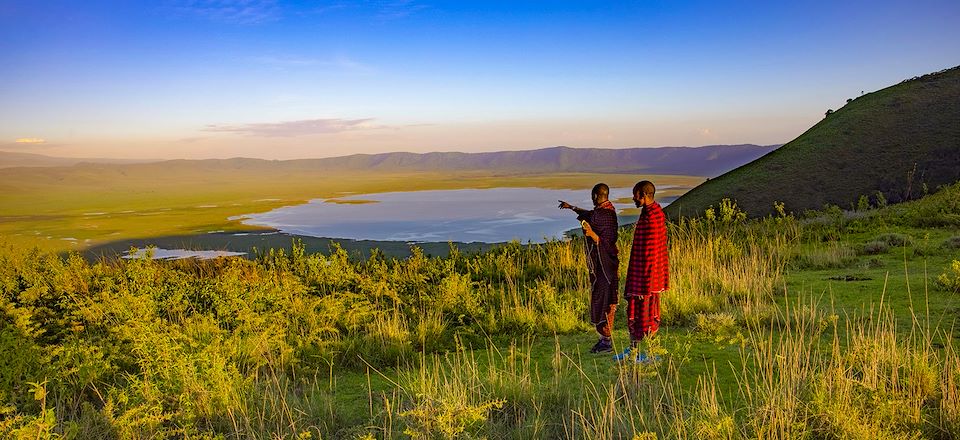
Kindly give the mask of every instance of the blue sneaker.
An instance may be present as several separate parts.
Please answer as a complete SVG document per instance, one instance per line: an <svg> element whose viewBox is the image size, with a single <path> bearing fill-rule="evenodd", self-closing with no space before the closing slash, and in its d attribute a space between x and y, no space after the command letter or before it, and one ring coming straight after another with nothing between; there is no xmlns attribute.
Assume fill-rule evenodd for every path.
<svg viewBox="0 0 960 440"><path fill-rule="evenodd" d="M624 351L620 353L613 356L613 360L617 362L620 362L630 358L631 352L631 347L626 347Z"/></svg>
<svg viewBox="0 0 960 440"><path fill-rule="evenodd" d="M613 356L614 361L619 362L627 360L632 360L636 364L646 364L656 362L660 360L659 356L650 357L646 354L638 351L635 355L631 355L633 350L629 347L619 354Z"/></svg>
<svg viewBox="0 0 960 440"><path fill-rule="evenodd" d="M635 359L635 364L652 364L660 361L662 357L658 356L649 356L643 353L639 353Z"/></svg>

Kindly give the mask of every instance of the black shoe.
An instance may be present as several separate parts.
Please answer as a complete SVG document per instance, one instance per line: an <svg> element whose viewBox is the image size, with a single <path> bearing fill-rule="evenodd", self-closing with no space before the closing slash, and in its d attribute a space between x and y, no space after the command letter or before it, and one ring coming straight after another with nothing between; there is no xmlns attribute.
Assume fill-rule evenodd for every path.
<svg viewBox="0 0 960 440"><path fill-rule="evenodd" d="M601 338L590 350L591 353L605 353L613 351L612 341L608 339Z"/></svg>

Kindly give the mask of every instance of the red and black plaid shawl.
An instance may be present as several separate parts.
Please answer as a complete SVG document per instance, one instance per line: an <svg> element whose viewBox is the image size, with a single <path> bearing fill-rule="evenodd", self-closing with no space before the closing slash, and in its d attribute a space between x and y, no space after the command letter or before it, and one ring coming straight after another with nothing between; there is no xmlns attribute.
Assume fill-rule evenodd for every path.
<svg viewBox="0 0 960 440"><path fill-rule="evenodd" d="M644 207L636 224L628 268L624 295L627 297L659 292L669 288L669 278L666 219L661 207L655 202Z"/></svg>
<svg viewBox="0 0 960 440"><path fill-rule="evenodd" d="M599 248L604 254L617 255L618 251L616 246L618 230L619 226L615 206L608 200L595 207L595 210L585 211L581 211L578 220L586 220L590 225L593 230L600 238Z"/></svg>
<svg viewBox="0 0 960 440"><path fill-rule="evenodd" d="M610 305L618 303L619 289L619 277L618 272L619 264L617 244L618 223L615 206L610 202L606 201L590 211L578 209L578 220L586 220L600 239L599 244L595 244L592 239L587 238L585 248L587 255L587 261L590 272L591 292L591 306L590 310L591 320L594 324L602 324L606 322Z"/></svg>

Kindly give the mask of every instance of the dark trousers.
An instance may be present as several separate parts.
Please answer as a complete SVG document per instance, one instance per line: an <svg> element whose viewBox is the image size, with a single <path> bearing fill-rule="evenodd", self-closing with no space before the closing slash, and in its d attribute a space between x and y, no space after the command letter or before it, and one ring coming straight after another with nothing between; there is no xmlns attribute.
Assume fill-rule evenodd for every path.
<svg viewBox="0 0 960 440"><path fill-rule="evenodd" d="M619 263L616 256L605 256L601 258L591 254L590 280L591 284L591 302L590 313L591 321L596 327L597 331L601 336L609 338L611 334L619 296L619 282L618 269Z"/></svg>
<svg viewBox="0 0 960 440"><path fill-rule="evenodd" d="M596 329L600 336L606 338L610 338L612 334L614 318L615 318L617 308L617 304L607 304L606 318L604 321L596 324Z"/></svg>

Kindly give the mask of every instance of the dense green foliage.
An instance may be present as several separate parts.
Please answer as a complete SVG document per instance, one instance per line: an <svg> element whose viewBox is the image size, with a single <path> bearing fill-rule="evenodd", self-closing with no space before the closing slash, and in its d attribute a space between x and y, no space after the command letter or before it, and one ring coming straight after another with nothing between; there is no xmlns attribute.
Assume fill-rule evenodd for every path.
<svg viewBox="0 0 960 440"><path fill-rule="evenodd" d="M31 438L293 438L310 436L328 438L613 438L654 436L684 438L956 438L960 431L960 366L954 344L957 272L948 262L956 259L957 184L929 198L879 211L823 212L804 220L785 215L746 222L735 203L723 203L712 217L670 224L671 289L663 298L665 333L644 347L664 360L653 364L616 366L583 358L572 340L593 338L586 316L588 289L582 245L578 240L526 246L511 244L470 256L453 249L446 258L429 257L414 249L412 257L353 260L339 247L325 255L271 250L255 259L165 262L147 259L88 262L77 255L61 256L8 244L0 249L0 436ZM867 312L864 298L846 299L846 309L810 300L800 283L832 276L838 269L879 281L873 288L882 305ZM902 274L913 260L932 261L943 286L931 282L925 313L916 312L909 291L883 281L887 265L903 258ZM730 361L711 368L691 359L709 351ZM621 231L620 250L627 256L632 230ZM944 229L929 228L932 212ZM872 242L886 247L866 250Z"/></svg>
<svg viewBox="0 0 960 440"><path fill-rule="evenodd" d="M960 181L960 66L912 79L884 89L857 97L826 117L797 138L764 157L710 180L688 192L665 209L671 218L701 214L711 205L717 205L724 197L733 200L753 216L762 216L774 213L774 202L783 202L787 210L798 214L809 209L820 209L827 204L837 205L843 208L877 206L915 199L936 191L938 187Z"/></svg>

